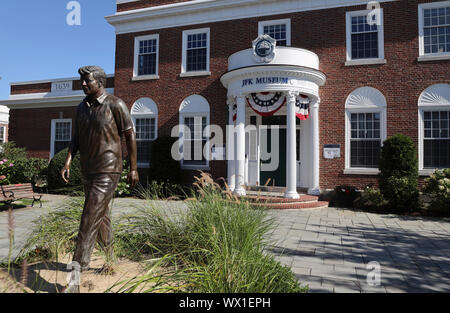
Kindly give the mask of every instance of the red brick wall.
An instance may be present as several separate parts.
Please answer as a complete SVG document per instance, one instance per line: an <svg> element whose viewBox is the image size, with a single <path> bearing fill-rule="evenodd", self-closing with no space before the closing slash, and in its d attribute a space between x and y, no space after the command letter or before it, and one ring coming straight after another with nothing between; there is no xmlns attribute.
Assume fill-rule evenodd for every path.
<svg viewBox="0 0 450 313"><path fill-rule="evenodd" d="M23 94L38 93L50 92L51 90L51 83L49 82L47 83L32 84L22 85L11 85L11 95Z"/></svg>
<svg viewBox="0 0 450 313"><path fill-rule="evenodd" d="M51 126L51 119L61 119L60 112L62 112L62 118L68 118L75 119L76 111L76 107L56 107L54 108L20 109L10 109L9 141L14 141L18 147L25 147L28 153L28 157L49 158L50 154Z"/></svg>
<svg viewBox="0 0 450 313"><path fill-rule="evenodd" d="M126 3L118 4L117 7L117 11L119 12L131 10L140 9L148 7L153 7L162 5L171 4L182 2L187 2L192 0L139 0L141 1L137 1Z"/></svg>
<svg viewBox="0 0 450 313"><path fill-rule="evenodd" d="M140 97L150 97L158 104L160 135L169 135L172 127L178 124L178 109L182 100L193 94L200 94L209 101L211 109L211 123L224 126L226 122L226 90L220 82L220 76L227 71L227 59L232 53L251 47L251 41L258 35L258 21L291 17L292 46L304 48L315 52L320 58L320 68L327 76L327 84L321 88L320 123L320 145L321 152L324 144L341 144L341 158L332 160L320 159L320 174L321 188L332 188L340 184L349 184L361 187L369 183L376 183L376 176L343 175L345 164L345 102L348 95L357 88L367 86L375 87L385 95L388 104L387 113L387 131L389 137L399 132L410 136L417 144L418 134L417 100L421 92L432 84L449 82L450 61L425 62L417 63L419 47L418 38L418 3L433 1L407 1L382 3L384 14L385 57L388 63L384 65L354 66L345 66L346 56L346 30L345 15L346 11L363 10L364 6L331 9L229 21L121 35L117 35L115 82L115 94L125 100L129 107ZM180 78L182 46L182 30L210 27L211 35L211 76L203 77ZM159 80L154 80L132 82L134 46L134 36L158 33L160 37ZM216 177L226 177L226 162L212 162L212 173ZM140 1L134 5L144 5L148 1Z"/></svg>

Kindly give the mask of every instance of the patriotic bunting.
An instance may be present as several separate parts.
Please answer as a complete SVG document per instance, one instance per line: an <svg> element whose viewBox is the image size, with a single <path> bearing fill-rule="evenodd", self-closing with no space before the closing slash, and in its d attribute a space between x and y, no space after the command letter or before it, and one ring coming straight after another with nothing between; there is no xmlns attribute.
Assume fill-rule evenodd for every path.
<svg viewBox="0 0 450 313"><path fill-rule="evenodd" d="M310 100L308 96L301 94L300 94L298 98L296 100L296 116L301 120L305 120L309 118L309 110Z"/></svg>
<svg viewBox="0 0 450 313"><path fill-rule="evenodd" d="M280 92L264 92L260 93L253 93L247 97L247 102L252 109L258 114L265 117L271 116L277 112L286 102L286 97Z"/></svg>

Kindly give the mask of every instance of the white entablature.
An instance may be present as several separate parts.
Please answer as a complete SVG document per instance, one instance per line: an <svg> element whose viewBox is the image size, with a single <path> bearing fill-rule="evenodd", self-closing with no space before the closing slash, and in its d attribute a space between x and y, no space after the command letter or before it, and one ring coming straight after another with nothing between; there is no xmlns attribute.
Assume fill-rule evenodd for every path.
<svg viewBox="0 0 450 313"><path fill-rule="evenodd" d="M105 17L108 22L115 27L116 33L120 34L159 29L223 21L283 14L287 14L295 12L308 11L333 8L360 5L367 5L370 1L356 0L299 0L295 1L289 0L195 0L157 6L140 9L118 12L114 15ZM134 2L134 0L117 0L118 4L130 2ZM391 2L397 0L378 0L378 2Z"/></svg>
<svg viewBox="0 0 450 313"><path fill-rule="evenodd" d="M222 76L221 81L224 87L228 89L228 96L235 97L242 94L271 91L292 91L308 95L314 100L319 100L319 87L325 84L326 80L326 75L319 71L319 59L317 55L310 51L298 48L284 47L276 47L275 56L273 60L267 63L257 63L254 58L252 49L240 51L230 56L229 61L228 72Z"/></svg>

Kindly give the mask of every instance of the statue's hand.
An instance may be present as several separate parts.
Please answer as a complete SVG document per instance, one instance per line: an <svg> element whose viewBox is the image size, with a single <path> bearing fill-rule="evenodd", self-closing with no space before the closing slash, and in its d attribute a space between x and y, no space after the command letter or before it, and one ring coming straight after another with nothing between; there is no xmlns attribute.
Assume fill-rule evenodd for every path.
<svg viewBox="0 0 450 313"><path fill-rule="evenodd" d="M65 165L61 171L61 176L63 180L66 184L69 182L70 172L70 168L66 166Z"/></svg>
<svg viewBox="0 0 450 313"><path fill-rule="evenodd" d="M135 187L138 184L139 180L139 176L137 171L135 170L133 170L128 173L127 180L130 185L131 188Z"/></svg>

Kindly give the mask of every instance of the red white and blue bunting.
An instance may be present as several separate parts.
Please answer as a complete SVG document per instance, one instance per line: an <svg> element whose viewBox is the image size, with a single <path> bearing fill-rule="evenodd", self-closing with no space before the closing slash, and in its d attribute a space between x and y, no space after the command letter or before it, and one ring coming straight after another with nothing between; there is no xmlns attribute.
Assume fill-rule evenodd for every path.
<svg viewBox="0 0 450 313"><path fill-rule="evenodd" d="M309 110L310 102L311 102L308 96L301 94L297 97L296 102L296 116L301 120L307 120L309 117Z"/></svg>
<svg viewBox="0 0 450 313"><path fill-rule="evenodd" d="M256 113L264 117L271 116L277 112L286 102L286 97L280 92L263 92L261 93L252 93L246 98L249 105Z"/></svg>

